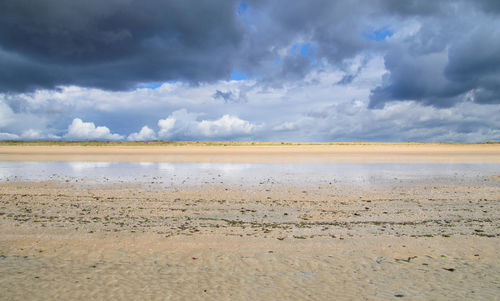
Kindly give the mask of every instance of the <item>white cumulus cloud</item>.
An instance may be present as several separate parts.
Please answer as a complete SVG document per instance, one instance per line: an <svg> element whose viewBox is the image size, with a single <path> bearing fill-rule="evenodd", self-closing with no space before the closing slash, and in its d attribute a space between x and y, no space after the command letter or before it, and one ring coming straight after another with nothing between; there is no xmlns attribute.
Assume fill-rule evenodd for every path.
<svg viewBox="0 0 500 301"><path fill-rule="evenodd" d="M39 130L32 129L28 129L28 130L23 131L20 135L12 133L6 132L0 132L0 140L31 140L44 139L57 140L61 138L59 136L51 134L45 134L43 131Z"/></svg>
<svg viewBox="0 0 500 301"><path fill-rule="evenodd" d="M158 125L160 129L158 134L159 134L160 137L169 137L171 133L170 134L171 131L174 127L176 120L176 119L172 117L169 117L165 119L161 119L158 121Z"/></svg>
<svg viewBox="0 0 500 301"><path fill-rule="evenodd" d="M0 127L2 127L7 125L15 118L14 114L15 115L10 107L0 99Z"/></svg>
<svg viewBox="0 0 500 301"><path fill-rule="evenodd" d="M188 112L189 111L185 109L181 109L173 112L165 119L161 119L157 122L160 129L158 133L160 138L167 139L193 139L196 133L194 132L197 123L196 119L200 114Z"/></svg>
<svg viewBox="0 0 500 301"><path fill-rule="evenodd" d="M16 140L21 138L18 135L10 133L2 132L0 132L0 140Z"/></svg>
<svg viewBox="0 0 500 301"><path fill-rule="evenodd" d="M220 118L216 120L204 120L198 123L197 126L201 134L206 137L215 137L236 136L247 135L252 133L256 129L255 125L247 121L231 115L225 114Z"/></svg>
<svg viewBox="0 0 500 301"><path fill-rule="evenodd" d="M36 139L40 139L45 138L41 131L32 129L28 129L28 130L22 132L21 137L24 139L32 140Z"/></svg>
<svg viewBox="0 0 500 301"><path fill-rule="evenodd" d="M206 119L198 122L197 118L201 114L188 112L186 109L181 109L173 112L165 119L161 119L157 122L160 129L158 133L160 138L171 138L184 140L185 139L196 140L200 139L215 138L229 139L243 137L247 137L253 133L258 127L258 126L246 120L240 119L239 117L227 114L218 119L212 120Z"/></svg>
<svg viewBox="0 0 500 301"><path fill-rule="evenodd" d="M125 138L121 135L117 134L112 134L108 128L104 126L97 126L97 128L93 122L83 122L80 118L75 118L69 126L67 134L63 137L73 139L94 139L119 140Z"/></svg>
<svg viewBox="0 0 500 301"><path fill-rule="evenodd" d="M155 132L147 126L143 126L141 130L138 132L130 134L127 138L127 140L132 141L142 141L155 140L157 139L156 136Z"/></svg>

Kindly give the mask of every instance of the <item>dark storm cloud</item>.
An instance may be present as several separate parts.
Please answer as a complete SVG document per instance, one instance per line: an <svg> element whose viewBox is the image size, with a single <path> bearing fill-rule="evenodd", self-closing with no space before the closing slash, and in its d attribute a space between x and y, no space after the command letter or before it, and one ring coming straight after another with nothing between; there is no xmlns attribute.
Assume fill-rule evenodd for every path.
<svg viewBox="0 0 500 301"><path fill-rule="evenodd" d="M412 100L440 107L450 107L458 102L467 100L479 103L500 103L500 27L500 23L494 11L485 12L474 8L486 9L492 6L486 0L475 2L458 2L443 6L445 2L441 2L441 14L427 16L420 21L420 27L417 33L396 45L391 45L385 56L385 65L388 72L382 85L374 89L370 98L370 107L382 107L387 101Z"/></svg>
<svg viewBox="0 0 500 301"><path fill-rule="evenodd" d="M448 107L465 100L488 104L500 102L500 40L499 1L450 1L393 0L349 1L316 0L312 1L263 0L233 1L100 0L78 1L54 0L0 1L0 92L21 92L64 85L74 85L115 90L127 90L148 82L181 81L197 83L228 79L235 69L262 84L279 86L289 82L302 80L310 72L332 67L346 73L340 84L350 85L356 76L349 67L349 61L358 56L383 56L387 72L381 85L372 89L370 108L379 108L392 101L410 100L439 107ZM416 32L403 33L412 23ZM215 97L227 98L218 93Z"/></svg>
<svg viewBox="0 0 500 301"><path fill-rule="evenodd" d="M362 1L299 1L258 1L258 7L269 19L263 18L261 32L256 24L260 44L284 47L297 38L316 46L314 61L290 53L281 60L279 72L271 73L275 78L266 77L266 83L273 80L282 81L301 79L312 69L323 67L318 62L325 62L347 72L338 84L350 84L356 75L345 69L346 61L358 55L384 55L387 72L382 85L373 89L370 104L371 108L379 108L391 101L411 100L439 107L448 107L469 99L478 103L500 103L500 40L498 15L500 6L498 1L400 1L396 0ZM415 32L402 37L387 39L412 22L419 26ZM388 32L385 36L376 35L384 29ZM265 58L266 53L258 52ZM269 50L268 56L274 55Z"/></svg>
<svg viewBox="0 0 500 301"><path fill-rule="evenodd" d="M385 58L385 65L389 72L385 77L383 85L374 89L370 98L370 106L375 108L383 106L387 101L408 100L416 100L429 105L434 105L443 107L452 105L456 100L455 98L469 89L460 84L449 81L442 72L446 64L446 52L432 53L416 56L407 53L398 49L388 53Z"/></svg>
<svg viewBox="0 0 500 301"><path fill-rule="evenodd" d="M479 1L475 1L475 4L479 6L487 13L500 13L500 2L496 0L477 0Z"/></svg>
<svg viewBox="0 0 500 301"><path fill-rule="evenodd" d="M465 39L453 45L449 51L449 62L445 70L445 75L451 80L460 84L465 87L470 87L474 95L474 99L479 103L500 103L500 29L496 27L491 28L483 26L470 33Z"/></svg>
<svg viewBox="0 0 500 301"><path fill-rule="evenodd" d="M0 78L0 90L5 91L24 91L39 87L52 88L57 85L74 84L84 86L95 86L108 89L126 89L140 82L176 80L207 81L229 76L231 72L231 58L242 37L242 32L234 14L237 4L233 1L201 1L125 0L103 1L99 0L83 1L49 0L38 1L20 0L0 2Z"/></svg>
<svg viewBox="0 0 500 301"><path fill-rule="evenodd" d="M243 17L251 27L251 34L245 35L245 41L242 45L244 60L235 62L258 74L262 74L266 81L283 81L300 79L313 68L320 67L320 64L313 64L319 60L325 59L329 63L335 65L340 64L343 60L351 58L370 46L371 42L363 38L361 34L371 26L378 26L378 21L367 18L368 14L379 10L377 7L363 1L331 1L327 0L305 1L294 1L278 0L276 1L249 1L250 7ZM285 49L286 54L282 58L278 50ZM301 47L310 47L306 54L301 51ZM280 58L279 64L272 65L276 58ZM374 45L375 50L379 45Z"/></svg>

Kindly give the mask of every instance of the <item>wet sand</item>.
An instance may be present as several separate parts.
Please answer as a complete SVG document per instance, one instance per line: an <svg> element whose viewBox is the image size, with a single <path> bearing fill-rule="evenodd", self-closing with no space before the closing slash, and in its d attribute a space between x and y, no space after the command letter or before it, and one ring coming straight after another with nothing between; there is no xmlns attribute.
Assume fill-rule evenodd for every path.
<svg viewBox="0 0 500 301"><path fill-rule="evenodd" d="M0 185L0 300L104 299L201 300L262 300L395 299L496 300L500 294L500 261L497 256L500 245L500 173L478 174L468 177L445 175L441 178L395 179L383 184L361 185L356 182L310 182L290 185L275 178L268 181L231 183L218 179L207 182L165 185L163 180L96 183L72 177L32 182L2 178Z"/></svg>

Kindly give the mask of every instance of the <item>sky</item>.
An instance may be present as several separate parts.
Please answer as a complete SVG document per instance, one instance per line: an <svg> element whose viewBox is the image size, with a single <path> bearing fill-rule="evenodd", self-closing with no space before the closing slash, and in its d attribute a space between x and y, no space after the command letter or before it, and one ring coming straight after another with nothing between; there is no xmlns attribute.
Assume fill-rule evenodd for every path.
<svg viewBox="0 0 500 301"><path fill-rule="evenodd" d="M284 0L215 1L211 0L93 0L81 1L59 0L2 0L0 4L0 140L234 140L283 141L405 141L480 142L500 140L500 0L406 0L341 1L327 0L294 1Z"/></svg>

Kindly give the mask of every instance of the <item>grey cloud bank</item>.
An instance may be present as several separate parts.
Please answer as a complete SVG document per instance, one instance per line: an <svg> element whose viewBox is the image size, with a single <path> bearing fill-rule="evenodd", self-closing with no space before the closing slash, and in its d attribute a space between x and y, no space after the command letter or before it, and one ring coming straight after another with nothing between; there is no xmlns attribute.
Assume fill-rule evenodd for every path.
<svg viewBox="0 0 500 301"><path fill-rule="evenodd" d="M500 140L500 7L497 1L329 1L325 0L303 1L201 1L117 0L107 1L19 0L0 2L0 139L65 139L148 140L156 139L207 140L218 139L323 141L327 140L436 141L475 141Z"/></svg>

